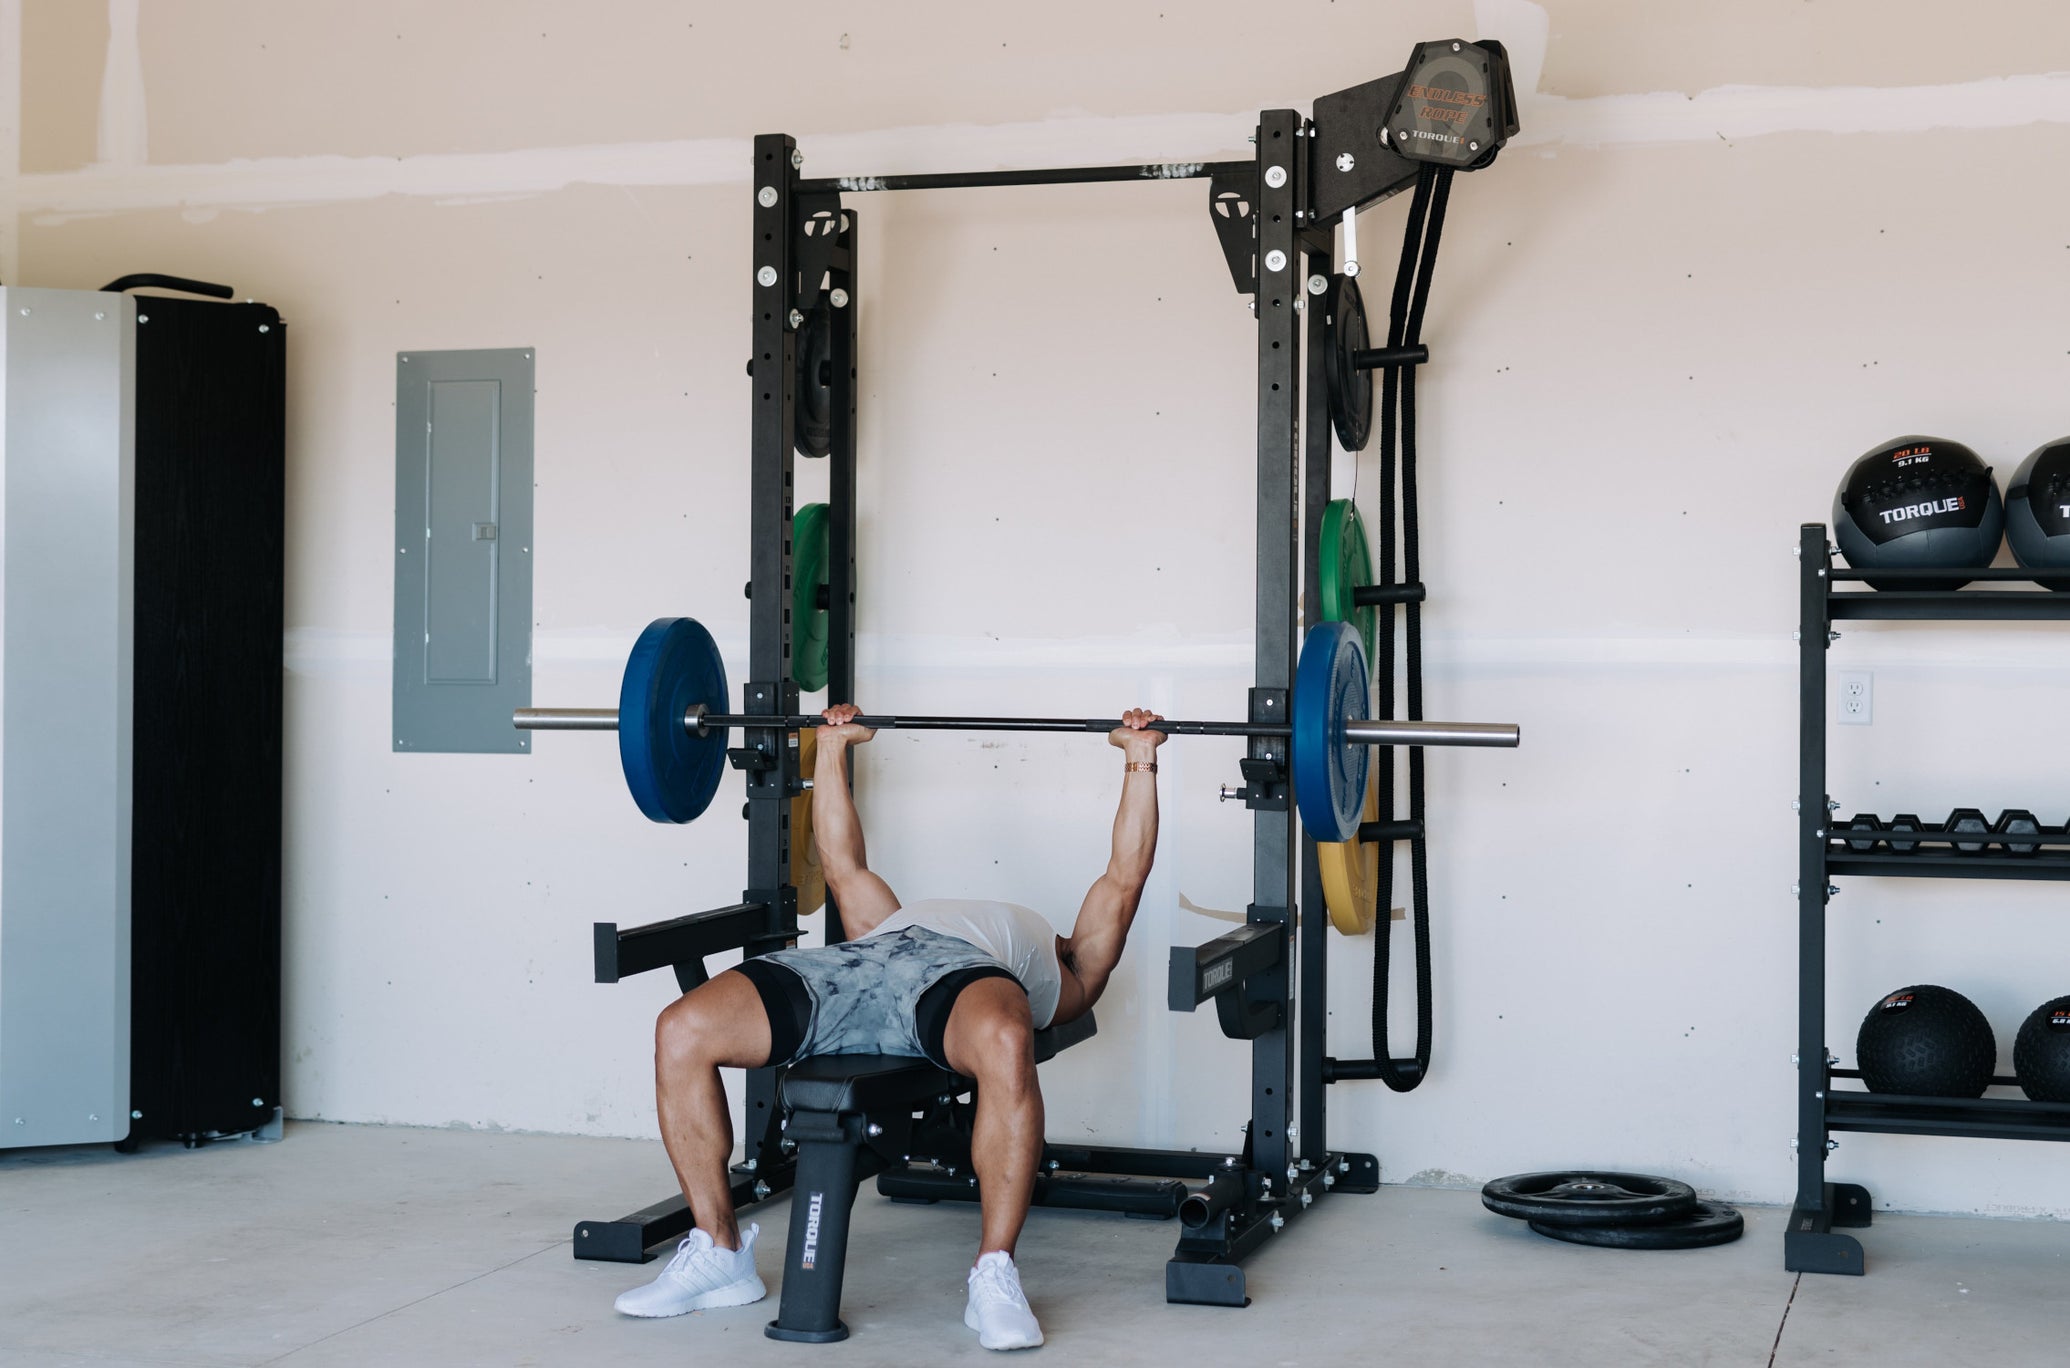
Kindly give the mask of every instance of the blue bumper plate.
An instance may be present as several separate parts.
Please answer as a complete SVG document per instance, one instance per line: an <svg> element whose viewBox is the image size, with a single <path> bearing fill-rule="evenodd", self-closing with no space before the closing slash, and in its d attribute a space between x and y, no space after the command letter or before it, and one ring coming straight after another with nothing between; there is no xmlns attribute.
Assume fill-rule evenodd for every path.
<svg viewBox="0 0 2070 1368"><path fill-rule="evenodd" d="M1363 813L1372 756L1371 746L1347 742L1345 722L1370 717L1370 683L1365 654L1357 628L1346 622L1324 622L1310 630L1299 657L1292 703L1291 767L1298 811L1309 835L1319 842L1343 842L1354 838Z"/></svg>
<svg viewBox="0 0 2070 1368"><path fill-rule="evenodd" d="M655 822L686 823L700 815L713 799L726 766L727 735L722 727L701 736L683 724L690 706L700 704L713 713L726 711L728 688L722 657L710 633L691 618L660 618L651 623L639 636L628 658L619 698L618 737L622 767L630 793L643 814Z"/></svg>

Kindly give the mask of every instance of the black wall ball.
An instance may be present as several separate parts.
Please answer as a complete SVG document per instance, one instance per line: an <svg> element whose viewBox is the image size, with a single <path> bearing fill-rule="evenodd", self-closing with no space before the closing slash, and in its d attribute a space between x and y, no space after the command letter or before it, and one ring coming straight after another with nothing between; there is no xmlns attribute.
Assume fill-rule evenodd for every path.
<svg viewBox="0 0 2070 1368"><path fill-rule="evenodd" d="M1887 995L1870 1010L1857 1035L1857 1059L1866 1085L1873 1092L1926 1096L1981 1097L1996 1069L1996 1042L1985 1015L1962 994L1937 985L1914 985Z"/></svg>
<svg viewBox="0 0 2070 1368"><path fill-rule="evenodd" d="M1914 435L1884 443L1854 461L1835 495L1832 517L1838 547L1850 566L1857 569L1983 567L1995 559L2002 537L2005 511L1991 468L1967 446L1946 439ZM1867 581L1873 588L1955 589L1969 582L1966 578L1907 582L1879 580L1871 574Z"/></svg>
<svg viewBox="0 0 2070 1368"><path fill-rule="evenodd" d="M2070 1104L2070 996L2062 996L2043 1004L2027 1017L2018 1031L2014 1052L2014 1071L2024 1092L2031 1100Z"/></svg>
<svg viewBox="0 0 2070 1368"><path fill-rule="evenodd" d="M2005 524L2007 540L2019 565L2031 568L2070 567L2070 437L2043 444L2025 458L2009 483L2005 498ZM2051 590L2070 590L2070 577L2049 577L2038 581Z"/></svg>

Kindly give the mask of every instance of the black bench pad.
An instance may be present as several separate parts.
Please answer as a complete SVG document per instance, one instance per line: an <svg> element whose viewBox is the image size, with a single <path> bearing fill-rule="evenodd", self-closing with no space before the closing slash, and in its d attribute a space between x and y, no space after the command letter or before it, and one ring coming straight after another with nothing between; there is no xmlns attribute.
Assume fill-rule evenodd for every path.
<svg viewBox="0 0 2070 1368"><path fill-rule="evenodd" d="M967 1090L971 1082L920 1057L860 1054L815 1056L800 1061L786 1070L782 1091L783 1104L793 1110L824 1112L867 1112L876 1108L917 1104L931 1096ZM1036 1031L1033 1040L1036 1062L1045 1062L1062 1050L1096 1035L1095 1017L1089 1013L1075 1020Z"/></svg>

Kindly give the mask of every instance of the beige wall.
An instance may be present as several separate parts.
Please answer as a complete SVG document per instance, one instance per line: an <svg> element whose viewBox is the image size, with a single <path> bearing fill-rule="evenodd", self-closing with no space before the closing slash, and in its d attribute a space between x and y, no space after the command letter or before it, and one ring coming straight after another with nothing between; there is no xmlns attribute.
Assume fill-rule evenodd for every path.
<svg viewBox="0 0 2070 1368"><path fill-rule="evenodd" d="M1521 721L1524 750L1432 756L1440 1052L1432 1083L1406 1099L1360 1084L1332 1093L1333 1140L1379 1151L1388 1178L1444 1181L1583 1162L1671 1171L1737 1197L1786 1198L1793 1119L1794 528L1823 517L1844 464L1881 438L1916 429L1968 440L2006 473L2030 446L2068 432L2064 164L2069 135L2070 23L2055 4L2006 4L1959 31L1928 2L1276 5L1270 31L1237 4L794 6L783 25L746 5L21 3L20 168L0 189L18 205L22 283L86 287L135 269L226 279L289 316L288 1104L297 1116L650 1134L647 1027L670 985L588 983L589 922L649 920L737 898L745 844L727 799L687 830L639 820L597 738L544 737L532 757L394 756L387 747L393 353L412 348L530 345L539 351L536 698L607 702L632 634L654 615L696 614L743 660L747 136L794 132L814 174L1240 155L1255 113L1393 71L1416 39L1482 31L1515 47L1527 131L1491 170L1459 181L1433 303L1423 401L1432 715ZM1249 672L1252 332L1191 183L863 197L862 695L910 710L1233 712ZM1247 821L1210 794L1236 775L1231 742L1174 745L1159 869L1098 1040L1046 1071L1053 1134L1166 1144L1237 1144L1245 1050L1162 1006L1164 946L1209 938L1248 900ZM1833 791L1848 811L2024 805L2063 819L2056 703L2070 638L2042 626L1965 630L1856 626L1835 661L1877 670L1877 725L1835 734ZM1102 748L1054 740L884 736L862 784L875 858L904 893L1010 895L1066 920L1103 857L1114 775ZM2070 928L2049 885L1852 886L1834 903L1832 1043L1845 1055L1867 1003L1902 982L1941 980L1975 996L2009 1040L2028 1007L2070 988ZM2070 1212L2070 1182L2043 1148L1849 1137L1833 1171L1904 1207ZM1369 946L1337 942L1332 1050L1363 1054ZM1391 254L1402 205L1363 217L1368 261Z"/></svg>

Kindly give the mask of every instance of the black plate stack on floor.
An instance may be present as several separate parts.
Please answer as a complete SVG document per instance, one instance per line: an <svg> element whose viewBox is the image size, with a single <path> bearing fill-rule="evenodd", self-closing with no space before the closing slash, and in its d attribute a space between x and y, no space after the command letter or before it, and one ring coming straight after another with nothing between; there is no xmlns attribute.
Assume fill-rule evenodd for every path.
<svg viewBox="0 0 2070 1368"><path fill-rule="evenodd" d="M1493 1180L1482 1188L1483 1205L1497 1214L1526 1221L1536 1233L1566 1242L1624 1249L1686 1249L1728 1243L1739 1238L1745 1225L1739 1212L1722 1204L1700 1200L1689 1184L1655 1176L1617 1172L1561 1171L1520 1174Z"/></svg>

